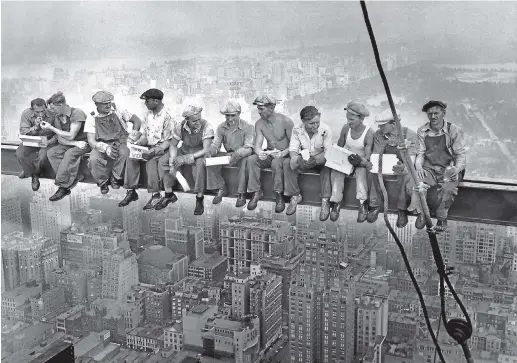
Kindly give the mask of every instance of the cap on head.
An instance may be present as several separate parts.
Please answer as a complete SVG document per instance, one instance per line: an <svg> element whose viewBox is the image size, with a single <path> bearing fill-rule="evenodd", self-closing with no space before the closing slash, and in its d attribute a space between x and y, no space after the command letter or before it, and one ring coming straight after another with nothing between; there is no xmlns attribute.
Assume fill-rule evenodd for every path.
<svg viewBox="0 0 517 363"><path fill-rule="evenodd" d="M93 102L95 103L99 103L103 104L112 102L114 100L114 96L110 92L104 91L97 91L92 97Z"/></svg>
<svg viewBox="0 0 517 363"><path fill-rule="evenodd" d="M437 106L442 108L445 109L447 108L447 104L444 102L437 100L432 100L428 102L422 107L422 112L427 112L428 109L432 107Z"/></svg>
<svg viewBox="0 0 517 363"><path fill-rule="evenodd" d="M64 95L61 91L59 91L57 92L51 96L47 102L47 104L62 104L66 103L66 99Z"/></svg>
<svg viewBox="0 0 517 363"><path fill-rule="evenodd" d="M388 123L392 121L394 121L393 115L391 111L391 109L387 109L376 115L375 120L375 124L380 125ZM400 114L397 114L397 115L400 120Z"/></svg>
<svg viewBox="0 0 517 363"><path fill-rule="evenodd" d="M343 109L345 110L359 116L365 117L369 117L370 113L364 104L359 103L354 101L348 103L346 107Z"/></svg>
<svg viewBox="0 0 517 363"><path fill-rule="evenodd" d="M264 95L260 95L262 96L259 96L254 100L253 105L261 106L270 105L276 105L277 102L275 98L272 96Z"/></svg>
<svg viewBox="0 0 517 363"><path fill-rule="evenodd" d="M204 109L201 107L192 105L188 105L185 109L182 114L182 117L186 118L200 113Z"/></svg>
<svg viewBox="0 0 517 363"><path fill-rule="evenodd" d="M149 89L143 93L140 97L140 99L144 99L144 100L148 99L152 99L163 100L164 94L161 90L153 88L151 89Z"/></svg>
<svg viewBox="0 0 517 363"><path fill-rule="evenodd" d="M233 115L241 113L241 107L238 101L230 100L225 106L221 108L220 113L226 115Z"/></svg>

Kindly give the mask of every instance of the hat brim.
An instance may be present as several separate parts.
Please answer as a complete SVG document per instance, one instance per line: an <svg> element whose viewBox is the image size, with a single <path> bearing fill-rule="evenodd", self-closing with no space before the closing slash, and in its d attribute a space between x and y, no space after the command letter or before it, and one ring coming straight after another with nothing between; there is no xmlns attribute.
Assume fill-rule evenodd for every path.
<svg viewBox="0 0 517 363"><path fill-rule="evenodd" d="M375 124L378 125L382 125L387 124L394 121L395 120L385 120L381 121L375 121Z"/></svg>
<svg viewBox="0 0 517 363"><path fill-rule="evenodd" d="M367 117L362 114L352 109L348 108L344 108L344 110L358 116Z"/></svg>
<svg viewBox="0 0 517 363"><path fill-rule="evenodd" d="M93 101L94 103L99 104L107 104L112 102L114 100L110 100L108 101Z"/></svg>
<svg viewBox="0 0 517 363"><path fill-rule="evenodd" d="M236 115L240 113L241 112L220 112L221 114L226 115Z"/></svg>

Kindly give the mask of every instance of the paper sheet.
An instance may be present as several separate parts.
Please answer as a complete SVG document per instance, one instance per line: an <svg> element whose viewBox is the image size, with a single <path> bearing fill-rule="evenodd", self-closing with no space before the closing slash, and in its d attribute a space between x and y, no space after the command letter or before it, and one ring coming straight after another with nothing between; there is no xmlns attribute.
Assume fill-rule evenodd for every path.
<svg viewBox="0 0 517 363"><path fill-rule="evenodd" d="M45 141L46 137L47 136L35 136L23 135L19 135L19 137L22 142L23 146L34 147L41 147L41 143Z"/></svg>
<svg viewBox="0 0 517 363"><path fill-rule="evenodd" d="M142 157L142 152L144 151L148 151L148 147L135 145L133 144L128 143L127 145L130 151L130 153L129 157L132 159L136 159L143 160Z"/></svg>
<svg viewBox="0 0 517 363"><path fill-rule="evenodd" d="M383 154L383 166L382 175L395 175L393 168L399 161L396 154ZM372 173L377 174L379 170L378 171L379 154L372 154L370 160L373 165L370 171ZM415 159L415 156L411 156L411 159L414 163Z"/></svg>
<svg viewBox="0 0 517 363"><path fill-rule="evenodd" d="M228 165L230 162L230 156L220 156L218 157L214 157L206 158L205 160L206 166L224 165Z"/></svg>
<svg viewBox="0 0 517 363"><path fill-rule="evenodd" d="M190 189L189 185L187 181L182 174L178 171L177 170L175 177L176 175L177 180L182 187L182 189L186 192L190 191Z"/></svg>
<svg viewBox="0 0 517 363"><path fill-rule="evenodd" d="M337 144L333 144L331 148L329 148L325 154L326 161L325 166L349 175L353 172L354 168L352 164L348 160L348 155L354 154L347 149L337 146Z"/></svg>

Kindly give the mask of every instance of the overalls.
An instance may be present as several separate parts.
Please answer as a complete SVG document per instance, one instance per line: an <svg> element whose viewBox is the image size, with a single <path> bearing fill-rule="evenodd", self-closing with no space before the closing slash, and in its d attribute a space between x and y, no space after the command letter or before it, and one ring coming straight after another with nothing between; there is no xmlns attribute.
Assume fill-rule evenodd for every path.
<svg viewBox="0 0 517 363"><path fill-rule="evenodd" d="M108 181L111 175L117 180L123 180L126 161L129 154L129 150L127 144L128 132L122 127L121 122L117 114L113 112L108 115L100 116L95 116L95 135L96 141L105 143L111 146L115 145L118 146L118 155L117 159L113 160L106 154L94 149L90 156L89 167L93 177L99 186Z"/></svg>

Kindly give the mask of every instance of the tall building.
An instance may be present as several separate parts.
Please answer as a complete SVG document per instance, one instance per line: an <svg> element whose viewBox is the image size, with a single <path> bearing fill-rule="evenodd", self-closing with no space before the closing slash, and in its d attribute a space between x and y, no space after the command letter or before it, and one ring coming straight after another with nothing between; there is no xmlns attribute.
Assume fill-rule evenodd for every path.
<svg viewBox="0 0 517 363"><path fill-rule="evenodd" d="M251 278L249 274L241 274L243 275L234 276L231 286L232 296L232 316L238 318L242 318L250 313L250 282Z"/></svg>
<svg viewBox="0 0 517 363"><path fill-rule="evenodd" d="M318 220L318 208L308 205L301 205L297 207L296 218L296 236L299 242L303 240L303 239L307 237L308 229L310 224L314 221Z"/></svg>
<svg viewBox="0 0 517 363"><path fill-rule="evenodd" d="M197 227L202 228L205 241L215 240L219 240L219 229L220 209L220 205L207 204L204 214L200 216L197 216Z"/></svg>
<svg viewBox="0 0 517 363"><path fill-rule="evenodd" d="M152 324L163 325L167 320L171 318L171 302L170 295L168 289L156 286L152 286L147 289L145 296L145 318L147 323Z"/></svg>
<svg viewBox="0 0 517 363"><path fill-rule="evenodd" d="M6 199L2 198L1 203L1 231L2 235L8 234L15 231L22 231L22 223L21 202L17 197L11 197L13 198Z"/></svg>
<svg viewBox="0 0 517 363"><path fill-rule="evenodd" d="M141 203L137 202L135 203L131 203L127 206L122 208L117 205L120 201L121 195L111 194L107 194L102 196L94 196L90 197L90 208L101 210L103 223L111 223L112 227L122 228L127 231L129 238L136 238L142 233Z"/></svg>
<svg viewBox="0 0 517 363"><path fill-rule="evenodd" d="M118 300L126 298L126 294L130 291L131 287L138 284L138 267L136 257L129 249L118 248L109 255L103 258L102 267L102 298L109 298Z"/></svg>
<svg viewBox="0 0 517 363"><path fill-rule="evenodd" d="M204 254L204 233L202 228L198 227L190 227L183 224L183 217L177 217L177 218L165 220L165 245L173 252L188 255L191 263Z"/></svg>
<svg viewBox="0 0 517 363"><path fill-rule="evenodd" d="M356 318L356 341L355 352L358 356L366 353L369 346L374 344L377 336L381 336L386 337L388 332L388 301L387 297L373 296L366 295L356 299Z"/></svg>
<svg viewBox="0 0 517 363"><path fill-rule="evenodd" d="M33 320L39 320L47 315L52 313L57 312L65 306L65 298L64 291L61 287L56 287L45 291L40 296L34 297L30 299L31 311L32 316Z"/></svg>
<svg viewBox="0 0 517 363"><path fill-rule="evenodd" d="M172 252L169 248L159 245L150 245L138 256L139 281L143 283L156 285L161 284L175 283L178 282L187 276L188 270L188 256Z"/></svg>
<svg viewBox="0 0 517 363"><path fill-rule="evenodd" d="M321 335L318 336L318 329L316 329L319 320L317 316L318 315L316 297L316 289L309 285L302 284L292 285L290 290L289 309L290 319L289 334L290 332L289 343L289 354L291 363L312 363L319 359L318 340L322 339Z"/></svg>
<svg viewBox="0 0 517 363"><path fill-rule="evenodd" d="M252 262L258 263L263 257L270 255L275 256L285 256L293 252L294 246L293 229L290 223L283 221L276 221L268 219L248 218L247 217L241 218L236 216L230 218L226 221L221 223L222 255L228 257L228 270L237 273L248 270Z"/></svg>

